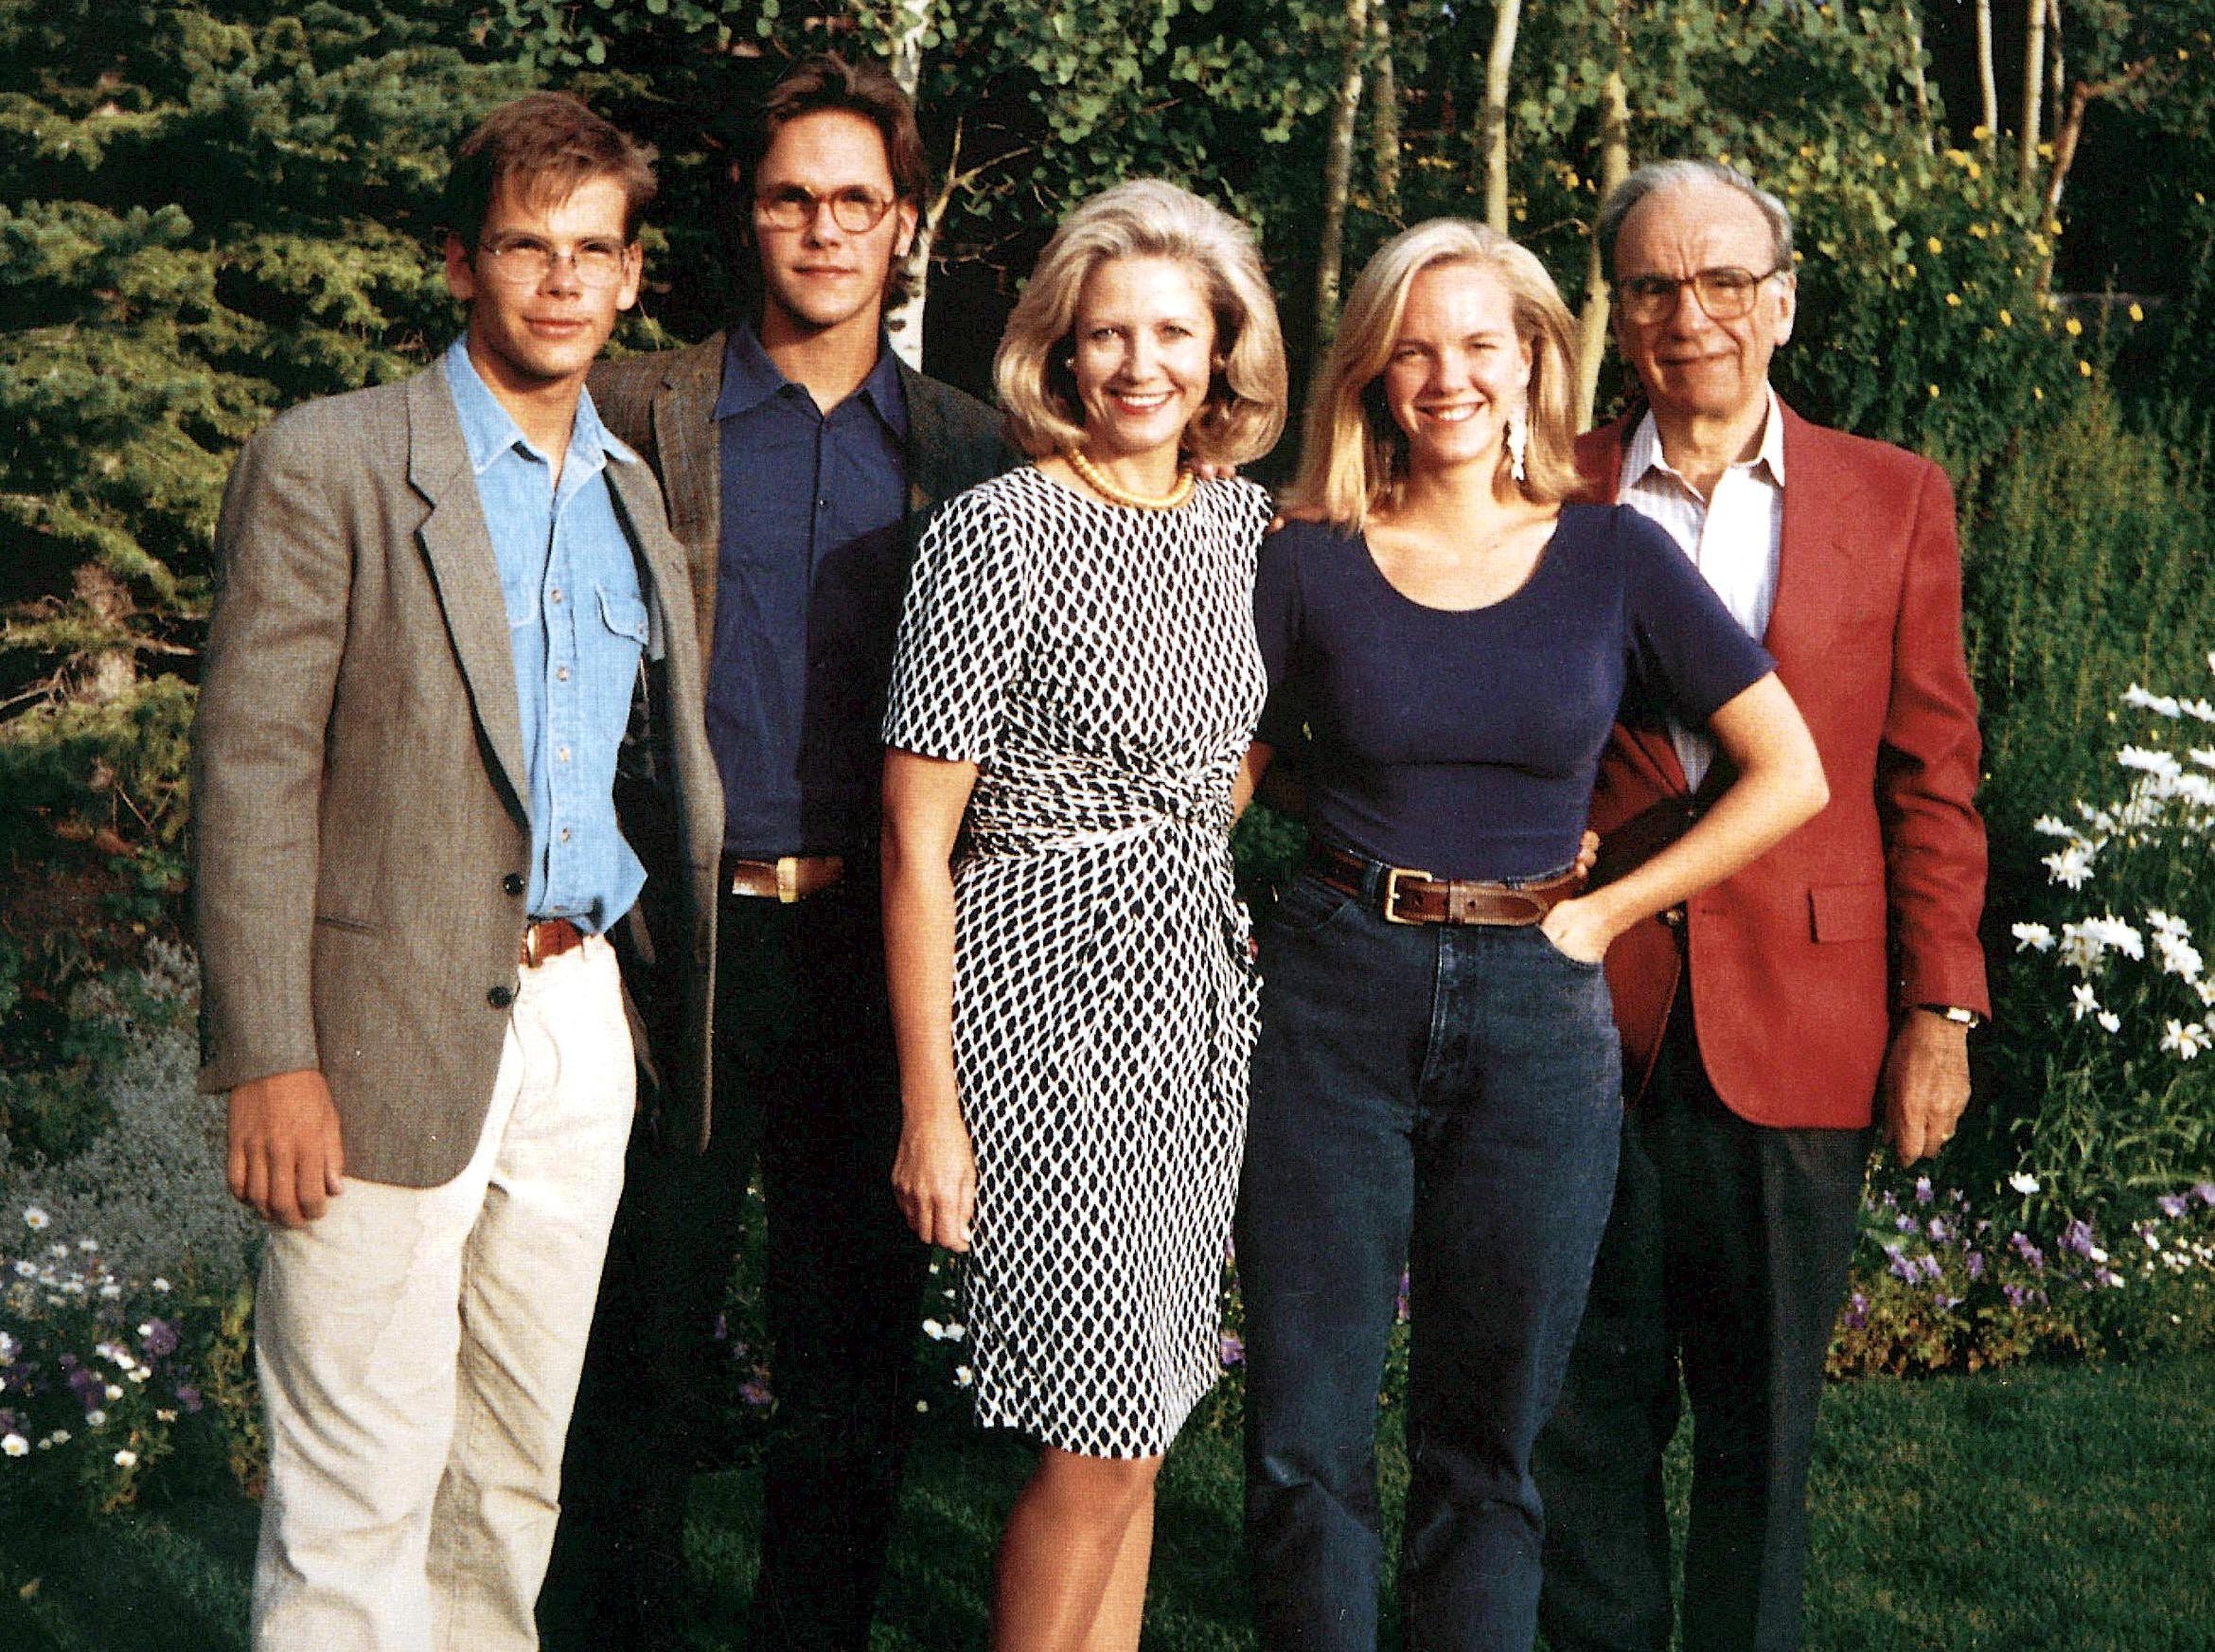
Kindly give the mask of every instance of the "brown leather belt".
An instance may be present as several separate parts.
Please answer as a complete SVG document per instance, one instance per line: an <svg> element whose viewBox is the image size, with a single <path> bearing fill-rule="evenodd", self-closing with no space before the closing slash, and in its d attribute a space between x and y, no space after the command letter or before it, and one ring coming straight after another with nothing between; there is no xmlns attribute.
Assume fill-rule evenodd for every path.
<svg viewBox="0 0 2215 1652"><path fill-rule="evenodd" d="M533 921L525 926L520 952L520 965L524 968L535 968L553 958L580 947L586 938L585 933L572 921L565 917Z"/></svg>
<svg viewBox="0 0 2215 1652"><path fill-rule="evenodd" d="M1553 906L1583 892L1586 879L1574 870L1524 885L1475 879L1438 879L1426 872L1384 865L1325 844L1312 848L1307 867L1322 883L1363 901L1391 924L1520 926L1536 925Z"/></svg>
<svg viewBox="0 0 2215 1652"><path fill-rule="evenodd" d="M789 905L840 883L845 878L846 864L842 856L787 856L769 861L726 857L723 865L723 887L733 896L775 899Z"/></svg>

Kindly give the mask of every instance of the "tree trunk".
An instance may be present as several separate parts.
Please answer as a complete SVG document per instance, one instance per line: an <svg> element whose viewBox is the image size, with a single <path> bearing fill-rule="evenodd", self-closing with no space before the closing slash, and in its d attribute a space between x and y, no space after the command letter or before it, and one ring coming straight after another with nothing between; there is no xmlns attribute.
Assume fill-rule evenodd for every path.
<svg viewBox="0 0 2215 1652"><path fill-rule="evenodd" d="M1501 234L1510 234L1508 197L1508 98L1514 51L1519 21L1520 0L1499 0L1486 69L1484 103L1480 121L1485 180L1485 215L1487 223Z"/></svg>
<svg viewBox="0 0 2215 1652"><path fill-rule="evenodd" d="M1976 0L1976 44L1979 81L1981 127L1984 133L1983 146L1989 155L1997 144L1999 129L1999 107L1994 59L1992 0Z"/></svg>
<svg viewBox="0 0 2215 1652"><path fill-rule="evenodd" d="M2030 193L2036 186L2039 138L2041 128L2041 99L2045 78L2045 27L2048 0L2027 0L2027 39L2024 70L2022 102L2022 121L2019 136L2017 185L2027 194Z"/></svg>
<svg viewBox="0 0 2215 1652"><path fill-rule="evenodd" d="M1341 80L1335 101L1324 175L1323 222L1318 259L1314 311L1315 337L1319 345L1330 337L1335 327L1342 265L1344 222L1351 180L1356 132L1363 84L1362 53L1368 27L1368 0L1346 0L1344 17L1346 33Z"/></svg>
<svg viewBox="0 0 2215 1652"><path fill-rule="evenodd" d="M2063 119L2067 94L2062 22L2058 0L2047 0L2047 40L2048 55L2047 98L2058 144L2060 124Z"/></svg>
<svg viewBox="0 0 2215 1652"><path fill-rule="evenodd" d="M1610 310L1608 271L1604 267L1596 238L1589 250L1586 299L1579 319L1575 422L1579 432L1591 427L1600 370L1607 344ZM1620 55L1603 88L1599 200L1604 201L1629 174L1627 90Z"/></svg>
<svg viewBox="0 0 2215 1652"><path fill-rule="evenodd" d="M1399 166L1401 140L1396 79L1390 20L1387 6L1378 5L1371 21L1373 58L1370 74L1373 88L1370 100L1373 165L1379 212L1396 222L1399 217Z"/></svg>
<svg viewBox="0 0 2215 1652"><path fill-rule="evenodd" d="M886 330L895 353L913 370L921 372L930 254L948 198L943 190L934 203L919 204L919 222L905 262L909 295L885 317ZM890 73L913 101L918 97L923 47L922 37L930 27L933 0L891 0L889 20Z"/></svg>

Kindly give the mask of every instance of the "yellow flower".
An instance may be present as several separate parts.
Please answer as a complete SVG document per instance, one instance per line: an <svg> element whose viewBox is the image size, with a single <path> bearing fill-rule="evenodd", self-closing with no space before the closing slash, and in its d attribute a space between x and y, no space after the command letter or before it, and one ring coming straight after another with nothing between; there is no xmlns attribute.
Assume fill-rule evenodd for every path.
<svg viewBox="0 0 2215 1652"><path fill-rule="evenodd" d="M1997 313L2000 325L2004 327L2012 327L2012 317L2011 311L2005 308L2001 308Z"/></svg>
<svg viewBox="0 0 2215 1652"><path fill-rule="evenodd" d="M1972 181L1981 178L1981 166L1972 159L1967 165L1967 174Z"/></svg>
<svg viewBox="0 0 2215 1652"><path fill-rule="evenodd" d="M1939 399L1941 393L1939 385L1931 382L1927 387L1930 398L1934 400Z"/></svg>
<svg viewBox="0 0 2215 1652"><path fill-rule="evenodd" d="M1991 135L1991 130L1982 124L1978 124L1973 131L1972 134L1973 140L1980 143L1989 139Z"/></svg>
<svg viewBox="0 0 2215 1652"><path fill-rule="evenodd" d="M2080 360L2079 366L2080 376L2087 378L2092 377L2092 369L2088 361Z"/></svg>
<svg viewBox="0 0 2215 1652"><path fill-rule="evenodd" d="M2142 322L2144 318L2144 312L2141 306L2134 301L2128 308L2127 312L2131 321L2135 323Z"/></svg>
<svg viewBox="0 0 2215 1652"><path fill-rule="evenodd" d="M1989 231L1983 223L1974 223L1970 225L1969 232L1973 238L1980 240L1988 239Z"/></svg>
<svg viewBox="0 0 2215 1652"><path fill-rule="evenodd" d="M2081 336L2082 329L2082 322L2077 318L2071 315L2064 321L2064 328L2065 332L2072 337Z"/></svg>
<svg viewBox="0 0 2215 1652"><path fill-rule="evenodd" d="M1945 296L1945 302L1951 308L1958 308L1962 301L1958 293L1950 292Z"/></svg>
<svg viewBox="0 0 2215 1652"><path fill-rule="evenodd" d="M2042 401L2044 399L2043 387L2033 385L2032 390L2034 400Z"/></svg>
<svg viewBox="0 0 2215 1652"><path fill-rule="evenodd" d="M1941 254L1943 250L1943 243L1938 237L1932 236L1927 239L1926 242L1927 250L1934 256Z"/></svg>
<svg viewBox="0 0 2215 1652"><path fill-rule="evenodd" d="M2063 225L2058 219L2049 219L2046 226L2047 234L2058 236L2063 232Z"/></svg>

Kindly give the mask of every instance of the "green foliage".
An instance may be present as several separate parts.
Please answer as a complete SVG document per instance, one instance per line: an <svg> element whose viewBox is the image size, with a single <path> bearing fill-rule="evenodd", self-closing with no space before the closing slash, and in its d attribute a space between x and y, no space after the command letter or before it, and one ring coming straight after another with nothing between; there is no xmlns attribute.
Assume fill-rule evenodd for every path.
<svg viewBox="0 0 2215 1652"><path fill-rule="evenodd" d="M2003 1004L2011 1034L1994 1062L2025 1164L2054 1207L2080 1214L2183 1180L2215 1176L2215 1064L2196 1057L2215 1045L2215 984L2193 939L2215 934L2215 907L2205 876L2215 843L2215 706L2206 699L2154 694L2132 685L2113 779L2065 810L2032 824L2051 851L2043 860L2049 886L2018 901L2024 915L2011 924L2016 950Z"/></svg>
<svg viewBox="0 0 2215 1652"><path fill-rule="evenodd" d="M2007 1191L2017 1217L1981 1215L1958 1190L1940 1195L1923 1178L1905 1198L1884 1191L1865 1203L1862 1238L1845 1306L1829 1350L1828 1370L1833 1377L1911 1376L1980 1371L2033 1359L2134 1359L2215 1350L2215 1183L2133 1201L2134 1219L2096 1224L2053 1217L2042 1227L2021 1214L2039 1205L2033 1178Z"/></svg>
<svg viewBox="0 0 2215 1652"><path fill-rule="evenodd" d="M1985 807L1997 833L2020 850L2031 819L2063 807L2108 770L2114 733L2113 698L2131 683L2185 685L2196 679L2215 633L2215 587L2206 577L2208 523L2215 520L2215 480L2206 472L2207 435L2180 411L2135 427L2103 384L2095 383L2053 428L2028 438L2005 463L1966 471L1963 483L1965 613L1972 670L1979 689L1989 774ZM2005 868L2013 882L2028 877L2028 861Z"/></svg>

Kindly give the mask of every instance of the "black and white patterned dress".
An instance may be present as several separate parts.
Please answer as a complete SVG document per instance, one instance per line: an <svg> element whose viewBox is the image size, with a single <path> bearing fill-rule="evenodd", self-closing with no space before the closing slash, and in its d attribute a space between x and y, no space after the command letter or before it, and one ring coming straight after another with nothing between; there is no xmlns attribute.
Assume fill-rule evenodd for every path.
<svg viewBox="0 0 2215 1652"><path fill-rule="evenodd" d="M1021 1428L1047 1444L1093 1456L1161 1453L1219 1373L1219 1282L1239 1169L1257 983L1227 845L1230 788L1267 693L1250 609L1257 545L1271 512L1266 493L1247 481L1201 483L1181 508L1153 512L1104 505L1023 468L952 499L923 536L900 636L884 734L890 747L979 764L957 875L952 1045L961 1105L975 1148L980 1189L966 1283L981 1423Z"/></svg>

